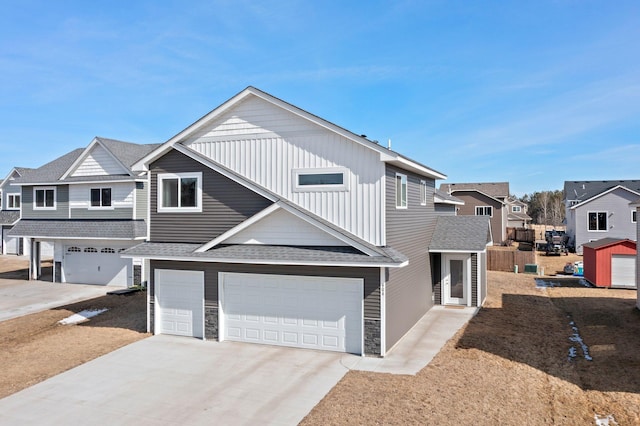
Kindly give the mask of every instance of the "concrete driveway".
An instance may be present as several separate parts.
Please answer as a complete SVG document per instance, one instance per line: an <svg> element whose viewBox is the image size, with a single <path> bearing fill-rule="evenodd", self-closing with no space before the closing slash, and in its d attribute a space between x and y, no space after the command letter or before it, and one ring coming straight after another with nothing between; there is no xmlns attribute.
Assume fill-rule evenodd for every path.
<svg viewBox="0 0 640 426"><path fill-rule="evenodd" d="M31 281L11 279L0 279L0 321L6 320L33 313L105 295L107 291L115 290L121 287L111 287L91 285L67 284L38 281Z"/></svg>
<svg viewBox="0 0 640 426"><path fill-rule="evenodd" d="M358 360L357 356L336 353L227 342L214 342L173 336L157 335L132 344L0 400L0 424L14 425L45 424L80 424L163 425L170 424L193 425L228 425L251 424L296 425L349 370L342 363Z"/></svg>

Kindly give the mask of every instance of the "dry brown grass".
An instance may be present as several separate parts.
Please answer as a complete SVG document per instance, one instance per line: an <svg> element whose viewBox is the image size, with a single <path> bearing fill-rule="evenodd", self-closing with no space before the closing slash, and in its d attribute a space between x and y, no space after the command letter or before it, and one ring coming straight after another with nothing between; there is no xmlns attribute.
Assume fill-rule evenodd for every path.
<svg viewBox="0 0 640 426"><path fill-rule="evenodd" d="M576 280L570 280L573 286L547 289L536 288L533 275L489 272L489 295L483 310L447 343L430 365L414 376L401 376L364 372L349 372L303 421L304 425L352 424L534 425L549 424L573 425L594 424L594 414L613 414L620 425L640 424L640 371L637 354L640 348L640 314L634 307L635 291L598 289L575 286ZM576 322L585 341L592 349L593 362L580 357L570 362L569 355L571 329L568 314Z"/></svg>

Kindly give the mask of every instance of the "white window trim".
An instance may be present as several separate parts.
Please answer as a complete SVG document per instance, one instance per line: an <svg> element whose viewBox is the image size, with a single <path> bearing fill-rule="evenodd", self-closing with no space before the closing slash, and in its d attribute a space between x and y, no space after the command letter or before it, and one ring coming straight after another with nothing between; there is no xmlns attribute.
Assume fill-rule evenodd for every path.
<svg viewBox="0 0 640 426"><path fill-rule="evenodd" d="M608 232L609 228L609 212L607 211L588 211L587 214L587 232L591 232L602 233ZM589 229L589 216L591 213L595 213L596 215L599 213L605 213L606 217L606 229L602 230L597 229L593 230ZM596 217L597 220L597 216Z"/></svg>
<svg viewBox="0 0 640 426"><path fill-rule="evenodd" d="M348 191L349 189L349 176L348 169L343 167L329 167L325 168L312 168L292 169L292 184L293 192L319 192ZM311 174L334 174L340 172L343 176L343 184L308 185L298 185L300 175Z"/></svg>
<svg viewBox="0 0 640 426"><path fill-rule="evenodd" d="M478 216L486 216L493 217L493 206L488 206L482 205L484 206L475 206L475 215ZM491 214L489 215L479 215L478 212L478 208L482 208L484 209L489 208L491 212Z"/></svg>
<svg viewBox="0 0 640 426"><path fill-rule="evenodd" d="M15 204L16 197L21 203L21 194L20 194L14 193L16 194L7 194L7 205L6 210L20 210L20 206L16 207Z"/></svg>
<svg viewBox="0 0 640 426"><path fill-rule="evenodd" d="M426 206L427 204L427 184L426 180L420 180L420 205L422 206Z"/></svg>
<svg viewBox="0 0 640 426"><path fill-rule="evenodd" d="M514 206L516 205L512 206L512 213L520 213L522 210L521 206Z"/></svg>
<svg viewBox="0 0 640 426"><path fill-rule="evenodd" d="M202 172L190 172L188 173L161 173L157 175L157 212L162 213L185 213L202 212ZM196 207L163 207L163 192L162 181L165 179L181 179L184 178L196 178ZM178 185L178 199L180 199L180 185Z"/></svg>
<svg viewBox="0 0 640 426"><path fill-rule="evenodd" d="M408 179L406 174L396 173L394 181L395 189L395 201L396 209L408 209ZM398 177L400 177L400 190L402 190L403 186L406 192L404 199L404 206L402 203L402 193L400 197L401 203L399 206L398 204Z"/></svg>
<svg viewBox="0 0 640 426"><path fill-rule="evenodd" d="M57 187L53 186L46 187L33 187L33 210L56 210L57 206ZM45 192L45 203L46 201L46 190L53 190L53 206L51 207L47 206L39 207L36 204L36 193L41 190Z"/></svg>
<svg viewBox="0 0 640 426"><path fill-rule="evenodd" d="M89 205L88 209L91 210L113 210L115 209L113 197L113 188L111 187L93 187L89 188ZM92 206L91 203L91 190L96 189L100 190L100 202L102 205L102 190L105 189L110 189L111 191L111 206Z"/></svg>
<svg viewBox="0 0 640 426"><path fill-rule="evenodd" d="M633 223L637 223L637 210L631 210L631 222ZM636 219L635 221L634 219L634 214Z"/></svg>

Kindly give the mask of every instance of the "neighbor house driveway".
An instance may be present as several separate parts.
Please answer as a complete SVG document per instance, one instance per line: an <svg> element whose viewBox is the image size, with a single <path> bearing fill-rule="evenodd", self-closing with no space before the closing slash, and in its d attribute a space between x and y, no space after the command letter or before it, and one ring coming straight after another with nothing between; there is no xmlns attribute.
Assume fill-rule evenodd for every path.
<svg viewBox="0 0 640 426"><path fill-rule="evenodd" d="M31 281L11 279L0 279L0 321L6 320L29 314L38 312L73 303L105 295L107 291L118 289L118 287L55 283L40 281Z"/></svg>
<svg viewBox="0 0 640 426"><path fill-rule="evenodd" d="M165 335L158 335L134 343L5 398L0 400L0 424L52 424L87 424L164 425L168 424L201 425L273 424L278 425L296 425L349 370L341 364L345 354L229 342L217 342Z"/></svg>

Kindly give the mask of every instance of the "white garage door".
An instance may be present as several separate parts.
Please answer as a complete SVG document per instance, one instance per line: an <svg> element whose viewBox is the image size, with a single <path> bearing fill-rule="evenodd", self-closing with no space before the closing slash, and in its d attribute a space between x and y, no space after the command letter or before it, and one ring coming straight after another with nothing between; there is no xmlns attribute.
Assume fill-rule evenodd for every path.
<svg viewBox="0 0 640 426"><path fill-rule="evenodd" d="M636 256L630 255L612 255L611 267L612 279L612 286L619 287L625 287L636 288Z"/></svg>
<svg viewBox="0 0 640 426"><path fill-rule="evenodd" d="M91 284L121 286L127 286L131 283L132 271L132 259L121 258L119 254L120 249L111 247L89 246L83 246L71 245L65 247L64 260L64 271L65 281L70 283Z"/></svg>
<svg viewBox="0 0 640 426"><path fill-rule="evenodd" d="M18 254L19 248L19 238L15 237L6 237L5 240L5 253L8 254Z"/></svg>
<svg viewBox="0 0 640 426"><path fill-rule="evenodd" d="M222 311L222 319L220 340L228 340L354 353L358 354L362 353L362 325L363 279L247 274L226 273L221 275L219 287Z"/></svg>
<svg viewBox="0 0 640 426"><path fill-rule="evenodd" d="M169 334L202 338L204 328L203 321L204 299L204 271L155 270L155 287L155 328L156 334Z"/></svg>

